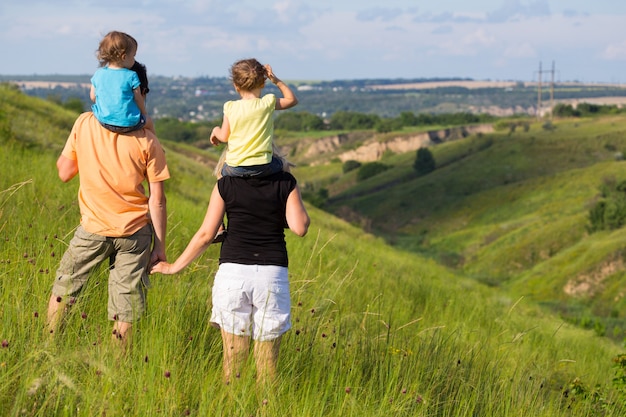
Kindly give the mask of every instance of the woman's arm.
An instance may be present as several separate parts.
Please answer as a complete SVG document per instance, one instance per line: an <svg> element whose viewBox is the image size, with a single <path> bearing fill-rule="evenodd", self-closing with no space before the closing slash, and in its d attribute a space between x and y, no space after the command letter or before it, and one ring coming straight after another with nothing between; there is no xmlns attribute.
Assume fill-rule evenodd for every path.
<svg viewBox="0 0 626 417"><path fill-rule="evenodd" d="M308 228L310 224L310 219L307 212L301 197L301 195L298 187L296 186L289 195L286 205L286 218L289 229L297 235L301 237L305 236L308 231Z"/></svg>
<svg viewBox="0 0 626 417"><path fill-rule="evenodd" d="M202 254L212 242L216 235L219 228L222 223L225 211L225 205L216 184L212 192L208 208L203 223L193 237L181 255L171 264L164 262L160 262L152 266L151 273L157 272L165 274L175 274L188 266L191 262Z"/></svg>

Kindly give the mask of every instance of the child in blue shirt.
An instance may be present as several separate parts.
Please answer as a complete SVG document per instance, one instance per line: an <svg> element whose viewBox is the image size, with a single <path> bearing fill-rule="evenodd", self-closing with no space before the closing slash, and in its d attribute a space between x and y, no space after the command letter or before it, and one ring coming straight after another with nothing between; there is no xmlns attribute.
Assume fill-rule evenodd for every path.
<svg viewBox="0 0 626 417"><path fill-rule="evenodd" d="M105 128L118 133L126 133L144 128L154 131L152 121L147 117L145 107L145 99L140 87L140 80L136 72L132 70L138 45L136 40L131 36L123 32L111 31L100 42L97 55L100 66L91 79L91 86L90 97L93 102L92 109L95 116Z"/></svg>

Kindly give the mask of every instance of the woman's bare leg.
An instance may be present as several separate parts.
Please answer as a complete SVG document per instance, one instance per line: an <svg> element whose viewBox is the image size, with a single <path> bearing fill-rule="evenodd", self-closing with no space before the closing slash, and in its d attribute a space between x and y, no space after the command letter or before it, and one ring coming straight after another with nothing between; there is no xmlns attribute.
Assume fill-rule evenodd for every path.
<svg viewBox="0 0 626 417"><path fill-rule="evenodd" d="M277 372L277 366L280 344L282 336L279 337L271 341L255 341L254 346L254 355L257 373L257 382L264 385L272 384L276 380Z"/></svg>
<svg viewBox="0 0 626 417"><path fill-rule="evenodd" d="M223 344L223 375L225 384L229 384L232 380L233 375L237 376L240 372L248 356L250 344L250 336L238 336L234 334L228 333L223 330L221 332Z"/></svg>

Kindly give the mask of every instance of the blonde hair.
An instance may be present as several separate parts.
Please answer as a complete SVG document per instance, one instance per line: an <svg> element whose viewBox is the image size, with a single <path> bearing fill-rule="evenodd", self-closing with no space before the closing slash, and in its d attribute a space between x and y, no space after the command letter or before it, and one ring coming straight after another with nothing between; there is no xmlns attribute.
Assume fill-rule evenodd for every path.
<svg viewBox="0 0 626 417"><path fill-rule="evenodd" d="M119 63L123 61L125 55L132 51L136 52L138 47L137 41L131 36L125 33L116 31L111 31L102 38L97 51L97 58L101 67L103 67L111 63Z"/></svg>
<svg viewBox="0 0 626 417"><path fill-rule="evenodd" d="M275 144L272 144L273 155L281 160L283 167L283 171L290 172L291 167L295 167L295 164L288 161L284 155L283 155ZM222 169L225 163L227 152L227 148L225 148L220 157L214 170L214 174L218 180L222 177Z"/></svg>
<svg viewBox="0 0 626 417"><path fill-rule="evenodd" d="M267 76L267 70L260 62L253 58L245 59L235 62L230 69L230 78L235 87L244 91L251 91L265 86L265 80Z"/></svg>

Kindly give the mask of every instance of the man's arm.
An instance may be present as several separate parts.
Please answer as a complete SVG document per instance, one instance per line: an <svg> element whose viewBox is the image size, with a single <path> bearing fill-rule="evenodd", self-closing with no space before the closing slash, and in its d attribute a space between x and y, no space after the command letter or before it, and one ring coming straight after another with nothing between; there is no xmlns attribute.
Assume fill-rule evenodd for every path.
<svg viewBox="0 0 626 417"><path fill-rule="evenodd" d="M59 177L63 182L67 182L71 180L75 176L78 174L78 168L77 161L66 157L62 155L57 159L57 168Z"/></svg>
<svg viewBox="0 0 626 417"><path fill-rule="evenodd" d="M152 251L150 264L152 265L161 261L166 261L165 247L165 243L167 223L167 218L166 199L163 182L151 182L149 185L149 209L154 231L154 245Z"/></svg>

